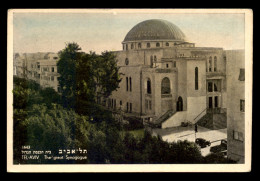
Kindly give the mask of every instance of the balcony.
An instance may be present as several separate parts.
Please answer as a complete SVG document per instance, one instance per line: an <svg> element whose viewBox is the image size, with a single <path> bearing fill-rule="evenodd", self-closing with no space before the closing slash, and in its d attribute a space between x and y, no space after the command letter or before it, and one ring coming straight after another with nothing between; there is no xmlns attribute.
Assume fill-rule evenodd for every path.
<svg viewBox="0 0 260 181"><path fill-rule="evenodd" d="M155 71L157 73L171 73L173 70L172 69L164 68L156 68Z"/></svg>
<svg viewBox="0 0 260 181"><path fill-rule="evenodd" d="M161 94L161 98L172 98L172 94Z"/></svg>
<svg viewBox="0 0 260 181"><path fill-rule="evenodd" d="M145 97L148 98L152 98L152 94L145 94Z"/></svg>
<svg viewBox="0 0 260 181"><path fill-rule="evenodd" d="M226 75L225 72L206 72L206 75L207 79L221 79L225 78Z"/></svg>
<svg viewBox="0 0 260 181"><path fill-rule="evenodd" d="M207 108L207 113L214 114L226 113L226 109L225 108L221 108L218 107L214 108Z"/></svg>

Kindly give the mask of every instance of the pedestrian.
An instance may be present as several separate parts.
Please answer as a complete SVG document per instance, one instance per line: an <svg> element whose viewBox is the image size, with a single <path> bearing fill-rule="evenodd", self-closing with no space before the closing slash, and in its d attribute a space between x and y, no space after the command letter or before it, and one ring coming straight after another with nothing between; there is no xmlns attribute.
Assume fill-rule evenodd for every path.
<svg viewBox="0 0 260 181"><path fill-rule="evenodd" d="M199 132L198 131L197 127L197 123L195 123L195 133Z"/></svg>

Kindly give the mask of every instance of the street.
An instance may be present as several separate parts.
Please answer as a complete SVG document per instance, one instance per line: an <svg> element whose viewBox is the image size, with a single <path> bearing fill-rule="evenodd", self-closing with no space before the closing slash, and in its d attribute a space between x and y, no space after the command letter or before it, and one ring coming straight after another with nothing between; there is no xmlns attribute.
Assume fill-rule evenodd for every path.
<svg viewBox="0 0 260 181"><path fill-rule="evenodd" d="M202 138L206 140L211 142L211 146L209 147L203 148L202 147L201 152L204 157L210 153L210 147L221 144L220 143L221 138L222 139L226 139L227 137L227 129L213 130L198 126L198 131L195 136L194 126L190 126L186 127L178 127L163 129L153 129L152 132L153 135L160 135L164 141L171 142L182 140L182 141L187 140L194 143L196 138Z"/></svg>

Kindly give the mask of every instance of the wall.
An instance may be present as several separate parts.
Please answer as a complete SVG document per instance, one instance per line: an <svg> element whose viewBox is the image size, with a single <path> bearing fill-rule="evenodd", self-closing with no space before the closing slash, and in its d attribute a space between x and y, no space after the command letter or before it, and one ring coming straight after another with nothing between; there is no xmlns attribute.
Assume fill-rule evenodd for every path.
<svg viewBox="0 0 260 181"><path fill-rule="evenodd" d="M167 128L180 126L181 124L181 122L185 122L186 121L187 111L183 111L181 112L177 112L171 117L162 123L162 129Z"/></svg>
<svg viewBox="0 0 260 181"><path fill-rule="evenodd" d="M187 97L187 120L193 123L195 123L194 117L195 118L204 110L205 110L206 106L206 96L201 96L197 97ZM206 113L206 111L204 111L200 116L201 117L203 117ZM200 118L195 119L198 120Z"/></svg>
<svg viewBox="0 0 260 181"><path fill-rule="evenodd" d="M197 60L187 60L187 97L191 97L206 96L206 75L205 66L205 62L203 59L199 59ZM195 70L196 66L198 69L198 90L195 90Z"/></svg>
<svg viewBox="0 0 260 181"><path fill-rule="evenodd" d="M112 92L112 95L108 98L113 99L117 100L116 101L116 106L118 110L120 107L120 101L122 101L122 110L126 111L127 109L127 102L130 103L132 103L132 112L135 113L140 113L141 107L141 102L140 98L141 94L140 85L140 77L141 67L139 66L132 66L128 65L130 66L120 68L120 72L124 74L125 75L121 75L122 80L121 81L117 90ZM132 91L130 91L130 83L129 79L131 76L132 84ZM126 81L126 77L128 77L128 92L126 88L127 86Z"/></svg>
<svg viewBox="0 0 260 181"><path fill-rule="evenodd" d="M187 109L187 62L179 59L177 59L176 62L176 67L178 72L177 75L177 101L179 96L182 97L183 103L183 111L186 111Z"/></svg>
<svg viewBox="0 0 260 181"><path fill-rule="evenodd" d="M227 79L227 122L228 144L228 157L237 161L240 163L244 163L245 148L244 141L235 140L233 136L233 131L237 131L242 133L244 138L245 134L245 113L240 111L240 99L245 100L245 81L238 80L240 72L240 68L245 68L245 59L243 50L236 50L238 51L232 50L234 51L226 51L227 71L227 75L226 73Z"/></svg>

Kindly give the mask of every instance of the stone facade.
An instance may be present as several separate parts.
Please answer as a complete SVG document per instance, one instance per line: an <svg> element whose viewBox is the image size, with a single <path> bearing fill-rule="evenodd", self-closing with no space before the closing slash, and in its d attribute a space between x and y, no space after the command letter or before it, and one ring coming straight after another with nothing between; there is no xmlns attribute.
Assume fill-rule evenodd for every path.
<svg viewBox="0 0 260 181"><path fill-rule="evenodd" d="M180 122L170 123L164 125L180 125L181 121L189 121L194 123L198 120L194 119L200 114L202 116L206 114L207 109L226 108L226 61L224 58L224 50L220 48L195 47L195 44L187 41L185 36L180 29L171 23L163 20L147 20L136 25L126 36L122 43L123 47L123 51L115 51L121 73L123 74L119 89L113 92L111 96L105 101L108 107L122 110L129 115L134 115L143 118L143 121L155 122L168 111L178 112L183 111ZM171 120L176 120L173 113ZM159 32L153 32L155 28ZM116 104L111 105L111 101Z"/></svg>
<svg viewBox="0 0 260 181"><path fill-rule="evenodd" d="M239 162L240 163L244 163L245 149L245 91L245 57L244 50L238 50L236 51L226 51L227 69L227 131L228 137L227 135L228 141L228 157Z"/></svg>

